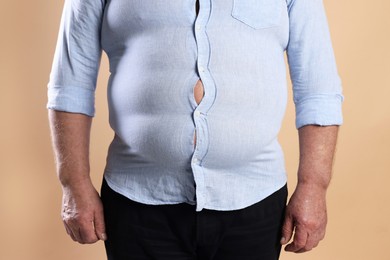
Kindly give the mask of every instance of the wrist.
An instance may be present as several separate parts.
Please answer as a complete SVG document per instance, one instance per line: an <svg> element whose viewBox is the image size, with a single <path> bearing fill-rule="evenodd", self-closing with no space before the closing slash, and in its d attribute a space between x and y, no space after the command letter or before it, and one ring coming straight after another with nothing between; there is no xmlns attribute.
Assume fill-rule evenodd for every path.
<svg viewBox="0 0 390 260"><path fill-rule="evenodd" d="M319 182L321 181L315 180L317 181L311 180L298 180L297 187L306 189L313 190L320 192L324 192L324 194L327 190L329 185L329 183Z"/></svg>
<svg viewBox="0 0 390 260"><path fill-rule="evenodd" d="M68 174L60 174L59 176L59 180L61 185L63 189L68 189L68 188L72 189L77 188L82 188L93 184L88 173L82 172L78 174L77 172L73 172L72 175Z"/></svg>
<svg viewBox="0 0 390 260"><path fill-rule="evenodd" d="M314 189L323 190L327 190L328 187L330 183L331 177L331 167L321 166L315 166L311 165L310 167L301 162L298 169L298 185L305 186L309 186Z"/></svg>

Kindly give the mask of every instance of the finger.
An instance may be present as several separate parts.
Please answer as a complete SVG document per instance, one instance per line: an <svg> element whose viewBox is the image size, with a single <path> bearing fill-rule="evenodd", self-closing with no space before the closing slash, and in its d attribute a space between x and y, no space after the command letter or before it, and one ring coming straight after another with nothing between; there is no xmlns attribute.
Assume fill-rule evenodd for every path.
<svg viewBox="0 0 390 260"><path fill-rule="evenodd" d="M71 231L70 230L67 226L65 222L63 222L64 226L66 231L69 236L71 235Z"/></svg>
<svg viewBox="0 0 390 260"><path fill-rule="evenodd" d="M315 241L310 234L308 234L308 238L305 246L294 253L302 253L310 251L315 247L315 243L316 243Z"/></svg>
<svg viewBox="0 0 390 260"><path fill-rule="evenodd" d="M318 246L320 239L310 239L310 235L309 233L308 238L308 242L307 243L305 247L296 252L297 253L302 253L310 251L314 248ZM313 241L309 241L309 240L311 240Z"/></svg>
<svg viewBox="0 0 390 260"><path fill-rule="evenodd" d="M280 242L282 245L287 244L290 240L292 236L293 232L293 220L290 215L286 214L282 228L282 236Z"/></svg>
<svg viewBox="0 0 390 260"><path fill-rule="evenodd" d="M80 222L79 218L75 219L72 219L65 222L69 229L73 235L76 241L82 244L84 244L84 237L86 237L83 233L85 232L82 232L83 226L82 222Z"/></svg>
<svg viewBox="0 0 390 260"><path fill-rule="evenodd" d="M323 240L325 237L326 231L325 227L324 229L322 229L320 234L319 235L319 241Z"/></svg>
<svg viewBox="0 0 390 260"><path fill-rule="evenodd" d="M298 225L295 229L295 233L294 235L293 242L287 245L285 248L286 251L295 252L297 252L305 247L306 245L308 234L305 229Z"/></svg>
<svg viewBox="0 0 390 260"><path fill-rule="evenodd" d="M319 239L318 235L314 234L309 234L307 240L306 244L304 248L305 252L308 251L312 250L317 244L318 246L319 240Z"/></svg>
<svg viewBox="0 0 390 260"><path fill-rule="evenodd" d="M303 248L299 250L294 253L304 253L309 251L311 250L305 250L307 249Z"/></svg>
<svg viewBox="0 0 390 260"><path fill-rule="evenodd" d="M102 209L95 213L94 226L95 233L97 237L101 240L105 241L107 238L106 232L105 229L104 214Z"/></svg>
<svg viewBox="0 0 390 260"><path fill-rule="evenodd" d="M313 248L317 247L319 243L319 241L317 242L313 245Z"/></svg>
<svg viewBox="0 0 390 260"><path fill-rule="evenodd" d="M93 221L89 221L82 223L78 231L80 238L79 242L82 244L90 244L95 242L98 241L98 238L95 233Z"/></svg>
<svg viewBox="0 0 390 260"><path fill-rule="evenodd" d="M64 221L63 223L67 233L72 239L73 241L77 242L77 241L71 230Z"/></svg>
<svg viewBox="0 0 390 260"><path fill-rule="evenodd" d="M68 226L71 232L72 233L75 240L75 241L80 242L82 242L82 239L80 235L79 228L76 226L69 223L68 222Z"/></svg>

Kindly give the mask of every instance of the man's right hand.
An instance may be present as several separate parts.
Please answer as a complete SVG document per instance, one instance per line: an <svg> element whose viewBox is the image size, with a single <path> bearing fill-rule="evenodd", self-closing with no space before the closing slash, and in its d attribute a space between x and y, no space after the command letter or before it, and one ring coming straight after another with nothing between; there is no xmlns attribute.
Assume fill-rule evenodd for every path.
<svg viewBox="0 0 390 260"><path fill-rule="evenodd" d="M89 244L97 242L99 240L106 240L107 238L105 230L103 207L100 197L98 193L91 183L74 185L72 187L68 186L63 186L63 191L62 210L61 215L67 232L73 240L83 244Z"/></svg>
<svg viewBox="0 0 390 260"><path fill-rule="evenodd" d="M98 193L92 184L89 174L90 169L89 164L89 146L92 117L83 114L49 110L49 120L52 137L53 148L55 153L58 177L62 185L63 194L62 209L62 218L67 232L73 240L83 244L88 243L93 243L99 240L106 240L103 209L102 203Z"/></svg>

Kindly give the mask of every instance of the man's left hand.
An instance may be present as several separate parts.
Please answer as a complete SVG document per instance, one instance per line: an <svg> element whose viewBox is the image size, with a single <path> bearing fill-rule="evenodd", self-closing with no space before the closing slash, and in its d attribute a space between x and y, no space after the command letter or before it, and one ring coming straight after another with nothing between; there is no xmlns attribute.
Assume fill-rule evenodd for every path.
<svg viewBox="0 0 390 260"><path fill-rule="evenodd" d="M285 251L288 251L298 253L309 251L318 245L325 235L327 221L326 198L326 191L324 188L308 184L298 184L287 206L286 211L285 218L282 230L282 235L281 244L284 245L288 243L292 237L293 241L285 247ZM294 228L295 229L294 238L293 235Z"/></svg>

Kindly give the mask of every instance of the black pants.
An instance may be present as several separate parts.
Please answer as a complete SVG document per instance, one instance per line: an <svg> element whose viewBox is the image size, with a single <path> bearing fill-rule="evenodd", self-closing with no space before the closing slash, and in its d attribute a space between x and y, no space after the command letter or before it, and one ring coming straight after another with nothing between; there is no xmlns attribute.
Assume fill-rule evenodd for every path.
<svg viewBox="0 0 390 260"><path fill-rule="evenodd" d="M129 199L113 191L103 179L101 194L104 207L104 212L108 239L105 243L108 260L152 259L163 260L206 260L210 259L217 260L275 260L279 258L281 247L279 241L287 197L287 185L265 199L244 209L229 211L221 211L204 209L199 212L195 212L195 205L184 203L172 205L146 205Z"/></svg>

